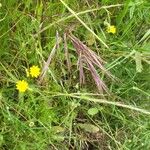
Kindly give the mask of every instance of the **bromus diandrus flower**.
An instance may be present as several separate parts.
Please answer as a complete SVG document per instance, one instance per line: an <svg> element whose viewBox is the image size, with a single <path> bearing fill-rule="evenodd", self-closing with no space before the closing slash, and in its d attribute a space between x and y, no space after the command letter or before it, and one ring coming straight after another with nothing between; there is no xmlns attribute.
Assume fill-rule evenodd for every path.
<svg viewBox="0 0 150 150"><path fill-rule="evenodd" d="M100 77L95 67L97 66L102 72L111 78L114 78L108 70L106 70L104 66L105 62L105 61L101 59L98 55L84 44L77 38L73 35L72 34L68 34L68 36L71 40L75 48L78 55L78 64L80 76L80 84L84 83L85 81L84 69L84 65L86 65L89 71L90 71L93 78L97 86L98 90L102 93L104 91L108 93L108 89L107 87Z"/></svg>

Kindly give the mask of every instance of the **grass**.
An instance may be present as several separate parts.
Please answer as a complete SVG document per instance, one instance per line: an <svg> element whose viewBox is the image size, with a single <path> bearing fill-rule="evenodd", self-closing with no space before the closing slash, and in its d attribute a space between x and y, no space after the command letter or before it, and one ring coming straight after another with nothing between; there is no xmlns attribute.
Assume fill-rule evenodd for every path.
<svg viewBox="0 0 150 150"><path fill-rule="evenodd" d="M43 0L35 1L30 0L26 1L20 1L12 0L8 1L0 1L2 5L0 8L0 77L0 131L0 149L3 150L65 150L69 149L80 150L87 149L92 150L142 150L150 150L150 107L149 103L150 97L150 44L149 40L150 36L150 5L148 0L128 0L124 1L116 0L93 0L95 1L85 0L80 1L74 0L54 0L47 1ZM38 79L27 78L25 69L33 65L37 65L41 68L42 74ZM86 44L86 49L94 51L93 56L86 54L86 63L82 62L82 67L79 68L78 64L79 60L83 60L77 52L79 47L83 50ZM29 84L29 89L23 93L19 93L16 89L16 81L25 79ZM117 30L116 34L110 34L106 32L106 28L107 24L115 25ZM99 91L95 83L100 83L104 82L109 92ZM68 34L76 37L79 45L74 46ZM98 57L103 59L106 63L101 64L105 71L101 71L99 66ZM81 84L79 73L81 74L84 69L85 84ZM104 74L109 71L115 78L115 80L110 79ZM94 69L94 75L92 74Z"/></svg>

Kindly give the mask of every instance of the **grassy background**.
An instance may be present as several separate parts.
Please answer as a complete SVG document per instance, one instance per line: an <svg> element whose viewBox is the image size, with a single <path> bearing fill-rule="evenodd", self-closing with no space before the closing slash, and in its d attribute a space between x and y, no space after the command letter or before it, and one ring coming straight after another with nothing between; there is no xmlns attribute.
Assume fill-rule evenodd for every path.
<svg viewBox="0 0 150 150"><path fill-rule="evenodd" d="M150 113L144 114L144 110L150 110L150 44L149 40L150 30L150 4L148 0L86 0L67 0L63 1L55 0L21 0L11 0L9 1L0 1L2 5L0 8L0 103L0 128L1 132L0 137L0 145L2 150L49 150L56 149L61 150L74 149L79 150L84 149L97 150L114 150L118 149L127 150L150 150ZM72 29L72 33L94 51L107 62L106 67L115 76L121 81L119 82L114 82L101 75L112 94L110 97L106 94L97 95L98 91L90 74L86 69L86 84L79 88L79 71L77 68L78 57L72 44L68 39L67 43L72 65L71 71L71 75L69 76L65 61L63 40L61 43L50 65L42 86L38 85L37 81L26 77L25 68L34 65L38 65L42 68L44 60L46 61L48 56L56 42L56 30L62 39L65 31ZM16 80L27 80L30 85L30 90L22 94L17 92L15 86ZM105 21L116 26L117 32L115 35L106 33ZM116 106L117 102L122 105L127 105L131 109ZM106 48L97 38L97 37L103 40L109 48ZM143 108L142 112L135 111L133 107ZM68 8L79 14L77 18ZM112 101L112 104L105 104ZM106 101L101 102L102 98ZM62 3L65 2L66 6Z"/></svg>

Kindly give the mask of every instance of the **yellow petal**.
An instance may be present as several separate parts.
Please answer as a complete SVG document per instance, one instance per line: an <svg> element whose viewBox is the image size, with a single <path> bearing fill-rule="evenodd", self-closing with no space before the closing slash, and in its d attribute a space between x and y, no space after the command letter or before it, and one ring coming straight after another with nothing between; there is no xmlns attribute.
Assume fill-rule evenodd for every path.
<svg viewBox="0 0 150 150"><path fill-rule="evenodd" d="M116 32L116 27L113 25L111 25L107 27L107 32L110 33L111 33L115 34Z"/></svg>
<svg viewBox="0 0 150 150"><path fill-rule="evenodd" d="M23 80L19 80L16 84L16 89L20 92L25 92L28 88L28 83L27 82Z"/></svg>
<svg viewBox="0 0 150 150"><path fill-rule="evenodd" d="M31 76L31 77L35 77L36 79L40 74L40 68L38 66L32 65L34 66L30 67L30 72L29 72Z"/></svg>

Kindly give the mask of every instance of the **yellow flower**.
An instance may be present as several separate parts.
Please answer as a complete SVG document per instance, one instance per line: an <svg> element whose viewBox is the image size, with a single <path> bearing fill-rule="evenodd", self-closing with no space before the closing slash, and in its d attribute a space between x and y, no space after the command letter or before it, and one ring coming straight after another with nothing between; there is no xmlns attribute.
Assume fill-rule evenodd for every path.
<svg viewBox="0 0 150 150"><path fill-rule="evenodd" d="M16 89L20 92L25 92L28 88L28 83L27 82L23 80L19 80L16 84Z"/></svg>
<svg viewBox="0 0 150 150"><path fill-rule="evenodd" d="M37 78L40 74L40 68L38 66L32 65L34 66L30 67L30 72L29 72L31 76Z"/></svg>
<svg viewBox="0 0 150 150"><path fill-rule="evenodd" d="M115 34L116 32L116 27L113 25L109 25L107 28L107 32L110 33L111 33Z"/></svg>

